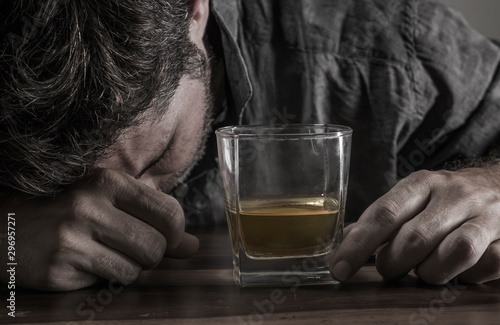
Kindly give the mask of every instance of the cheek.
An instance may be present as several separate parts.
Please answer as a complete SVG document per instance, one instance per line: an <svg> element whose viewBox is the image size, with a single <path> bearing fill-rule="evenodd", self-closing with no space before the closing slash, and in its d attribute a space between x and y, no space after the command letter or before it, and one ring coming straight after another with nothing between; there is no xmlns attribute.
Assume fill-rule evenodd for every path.
<svg viewBox="0 0 500 325"><path fill-rule="evenodd" d="M169 183L176 183L176 179L180 178L194 165L202 150L202 145L205 134L205 123L208 105L205 88L201 80L190 80L181 84L172 105L176 107L178 120L174 134L169 145L169 149L163 159L142 176L140 180L152 187L158 188L160 184Z"/></svg>
<svg viewBox="0 0 500 325"><path fill-rule="evenodd" d="M205 130L205 123L207 111L207 98L203 87L198 81L193 91L180 113L180 117L178 127L175 136L175 142L172 146L172 150L178 159L184 156L192 156L196 154L195 150L200 150L199 145L204 136Z"/></svg>
<svg viewBox="0 0 500 325"><path fill-rule="evenodd" d="M181 132L179 130L169 147L169 149L162 160L157 163L154 167L149 170L147 174L152 175L165 175L178 173L193 164L198 151L202 149L200 147L203 137L203 132L198 128L193 128L191 124L190 127L183 128Z"/></svg>

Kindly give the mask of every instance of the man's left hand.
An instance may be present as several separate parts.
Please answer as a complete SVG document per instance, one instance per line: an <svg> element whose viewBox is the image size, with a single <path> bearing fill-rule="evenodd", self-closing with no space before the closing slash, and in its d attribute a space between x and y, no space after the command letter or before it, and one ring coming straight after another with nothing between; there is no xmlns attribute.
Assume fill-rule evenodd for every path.
<svg viewBox="0 0 500 325"><path fill-rule="evenodd" d="M413 269L422 280L430 284L444 284L456 277L467 283L482 283L500 278L500 165L481 168L469 168L456 171L418 171L403 179L386 194L376 201L363 213L358 222L346 228L344 240L330 257L330 265L332 276L338 280L344 281L352 277L376 250L380 249L377 255L376 264L378 271L385 279L392 280L403 277Z"/></svg>

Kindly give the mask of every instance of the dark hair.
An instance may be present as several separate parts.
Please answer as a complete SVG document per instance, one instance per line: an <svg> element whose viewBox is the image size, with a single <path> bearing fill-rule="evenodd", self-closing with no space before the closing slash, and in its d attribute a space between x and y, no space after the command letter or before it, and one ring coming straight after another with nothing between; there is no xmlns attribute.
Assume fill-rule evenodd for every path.
<svg viewBox="0 0 500 325"><path fill-rule="evenodd" d="M15 190L34 195L52 195L90 172L95 162L116 139L120 131L137 123L150 109L153 99L157 108L166 108L183 75L196 69L200 50L189 40L188 31L190 18L188 0L52 0L47 1L37 0L0 1L0 40L1 44L0 55L0 196Z"/></svg>

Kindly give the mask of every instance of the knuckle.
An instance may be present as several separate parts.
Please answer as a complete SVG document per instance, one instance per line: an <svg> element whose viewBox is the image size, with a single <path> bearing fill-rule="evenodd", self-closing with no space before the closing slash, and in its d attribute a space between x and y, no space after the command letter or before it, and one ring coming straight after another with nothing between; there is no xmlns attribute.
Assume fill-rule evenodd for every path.
<svg viewBox="0 0 500 325"><path fill-rule="evenodd" d="M362 231L359 229L354 229L349 233L349 237L351 241L352 246L356 248L357 251L368 252L368 251L372 251L373 249L370 243L370 238L367 233L366 231Z"/></svg>
<svg viewBox="0 0 500 325"><path fill-rule="evenodd" d="M144 253L144 261L143 263L144 267L151 267L155 265L161 261L165 252L167 245L165 238L161 234L155 235L150 236L148 242L145 242Z"/></svg>
<svg viewBox="0 0 500 325"><path fill-rule="evenodd" d="M36 282L39 283L43 283L42 290L59 291L66 291L78 289L82 288L82 283L75 281L71 280L78 276L76 270L72 269L68 269L68 267L64 265L52 264L54 265L49 266L42 282ZM94 278L94 282L85 285L90 285L96 282L98 280Z"/></svg>
<svg viewBox="0 0 500 325"><path fill-rule="evenodd" d="M141 265L127 258L123 259L120 258L116 259L111 256L104 255L95 258L90 261L90 270L92 270L92 273L101 278L108 280L115 280L120 283L127 285L133 283L138 277L142 269Z"/></svg>
<svg viewBox="0 0 500 325"><path fill-rule="evenodd" d="M376 219L377 223L383 227L391 228L397 225L399 221L399 216L402 210L401 205L395 201L386 199L386 200L376 202L374 205L376 215Z"/></svg>
<svg viewBox="0 0 500 325"><path fill-rule="evenodd" d="M439 178L440 178L440 174L437 172L435 172L427 170L418 170L409 175L406 179L413 184L422 184L429 185L433 183Z"/></svg>
<svg viewBox="0 0 500 325"><path fill-rule="evenodd" d="M83 193L79 192L72 192L67 199L67 205L68 209L66 212L68 217L76 220L80 220L85 219L92 216L92 211L94 208L95 204L93 204L92 199L87 195Z"/></svg>
<svg viewBox="0 0 500 325"><path fill-rule="evenodd" d="M167 219L166 226L172 231L176 231L184 230L185 224L184 213L181 205L173 198L166 199L162 204L159 209L161 214L165 215Z"/></svg>
<svg viewBox="0 0 500 325"><path fill-rule="evenodd" d="M142 267L138 265L131 265L127 268L129 269L124 270L125 272L117 276L117 281L124 285L129 285L135 282L138 278L142 269Z"/></svg>
<svg viewBox="0 0 500 325"><path fill-rule="evenodd" d="M490 246L485 255L485 256L488 260L488 264L490 269L492 273L497 275L497 278L500 278L500 244L497 243Z"/></svg>
<svg viewBox="0 0 500 325"><path fill-rule="evenodd" d="M475 244L475 240L469 235L463 235L456 238L453 242L453 250L458 254L459 254L462 260L467 262L477 260L479 256L478 257L478 252Z"/></svg>
<svg viewBox="0 0 500 325"><path fill-rule="evenodd" d="M30 273L29 281L31 282L30 287L41 290L58 291L65 291L79 289L93 284L97 281L97 277L85 274L77 270L72 266L71 259L71 252L61 249L61 255L57 252L45 261L45 264L42 271L38 270Z"/></svg>
<svg viewBox="0 0 500 325"><path fill-rule="evenodd" d="M52 250L52 259L55 259L61 255L68 254L72 254L74 249L74 243L71 238L73 234L72 233L67 226L64 225L59 227L56 242Z"/></svg>
<svg viewBox="0 0 500 325"><path fill-rule="evenodd" d="M99 168L94 171L94 177L93 179L97 181L98 180L103 180L107 181L112 180L116 177L117 171L116 171L112 169L103 168Z"/></svg>
<svg viewBox="0 0 500 325"><path fill-rule="evenodd" d="M493 225L497 224L498 220L500 220L500 201L499 201L495 198L490 204L486 204L482 207L481 212L482 215L485 219L486 220ZM493 229L498 229L494 225Z"/></svg>
<svg viewBox="0 0 500 325"><path fill-rule="evenodd" d="M416 250L420 250L423 248L428 246L430 240L430 234L425 228L419 227L403 227L401 231L402 233L402 237L406 239L405 242L407 245Z"/></svg>
<svg viewBox="0 0 500 325"><path fill-rule="evenodd" d="M410 174L410 177L414 178L415 180L422 181L426 181L431 180L436 178L437 173L427 170L423 169L413 172L414 173Z"/></svg>
<svg viewBox="0 0 500 325"><path fill-rule="evenodd" d="M62 289L62 283L60 283L61 276L60 267L56 264L51 264L46 267L46 270L42 277L43 277L43 281L40 281L40 279L36 280L35 281L39 283L43 283L46 288L46 289L53 290L58 290Z"/></svg>
<svg viewBox="0 0 500 325"><path fill-rule="evenodd" d="M50 265L59 265L59 262L66 262L73 260L74 257L80 255L81 251L77 243L76 239L79 234L75 233L73 229L72 225L66 224L61 224L57 229L54 235L54 240L47 244L47 263Z"/></svg>
<svg viewBox="0 0 500 325"><path fill-rule="evenodd" d="M481 198L477 190L470 186L469 183L464 182L460 181L458 181L450 183L450 187L453 189L452 192L453 197L458 201L466 201L468 205L474 204L477 201L481 200Z"/></svg>
<svg viewBox="0 0 500 325"><path fill-rule="evenodd" d="M91 186L103 191L115 190L123 187L124 182L124 178L122 173L118 171L111 169L97 169L92 176L90 184Z"/></svg>
<svg viewBox="0 0 500 325"><path fill-rule="evenodd" d="M415 181L428 187L429 188L443 184L446 184L449 180L450 176L450 172L446 171L434 171L424 170L420 170L415 172L410 175Z"/></svg>

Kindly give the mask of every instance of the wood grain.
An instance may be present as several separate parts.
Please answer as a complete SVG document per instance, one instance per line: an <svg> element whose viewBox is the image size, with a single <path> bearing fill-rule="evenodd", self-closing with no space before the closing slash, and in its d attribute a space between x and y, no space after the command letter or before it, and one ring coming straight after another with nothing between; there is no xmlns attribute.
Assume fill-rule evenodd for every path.
<svg viewBox="0 0 500 325"><path fill-rule="evenodd" d="M500 320L500 280L484 285L464 286L453 282L445 286L430 286L419 281L415 276L409 275L397 282L385 283L372 265L364 266L352 280L340 286L322 286L300 287L295 290L288 288L241 288L233 284L229 240L226 227L189 229L200 237L201 249L195 256L186 260L165 259L156 269L143 272L137 282L128 287L105 283L89 288L65 293L51 293L20 289L16 290L17 318L7 317L7 311L4 306L0 315L0 324L89 324L90 317L93 324L292 324L352 324L383 323L406 324L498 324ZM2 286L2 297L6 297L8 291ZM280 298L272 301L277 294Z"/></svg>

